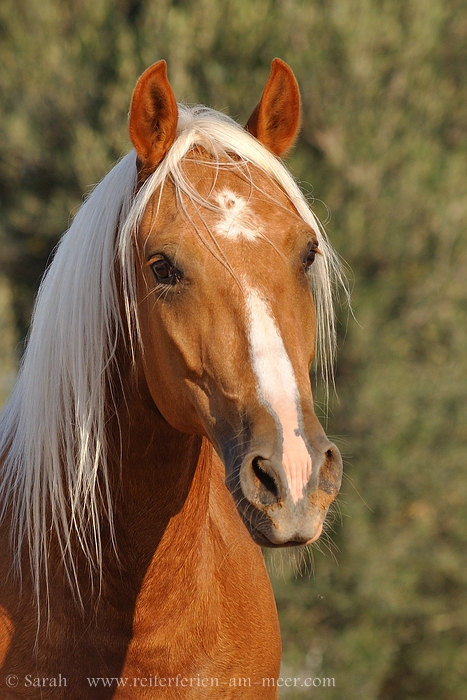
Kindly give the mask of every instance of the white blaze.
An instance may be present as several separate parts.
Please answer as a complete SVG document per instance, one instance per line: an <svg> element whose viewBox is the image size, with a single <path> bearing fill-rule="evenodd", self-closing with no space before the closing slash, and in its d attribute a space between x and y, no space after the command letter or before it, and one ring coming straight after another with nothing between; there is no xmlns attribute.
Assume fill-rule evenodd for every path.
<svg viewBox="0 0 467 700"><path fill-rule="evenodd" d="M248 331L251 360L257 383L259 399L271 412L280 425L283 439L283 464L292 498L295 503L303 496L303 489L307 484L312 472L311 458L301 434L299 412L299 396L294 372L279 332L267 304L254 289L249 289L246 294L249 326Z"/></svg>

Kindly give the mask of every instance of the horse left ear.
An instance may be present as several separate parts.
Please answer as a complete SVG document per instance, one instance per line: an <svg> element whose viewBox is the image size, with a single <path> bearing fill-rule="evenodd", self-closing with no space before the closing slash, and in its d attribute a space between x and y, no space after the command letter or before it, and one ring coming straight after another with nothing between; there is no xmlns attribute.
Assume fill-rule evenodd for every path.
<svg viewBox="0 0 467 700"><path fill-rule="evenodd" d="M298 85L292 70L284 61L277 58L272 61L270 75L259 102L250 117L245 128L271 151L279 156L285 154L294 143L299 132L301 120L301 103Z"/></svg>
<svg viewBox="0 0 467 700"><path fill-rule="evenodd" d="M156 168L162 160L175 139L178 117L178 110L176 100L168 80L166 62L161 60L147 69L138 80L133 93L130 110L129 121L129 129L130 137L137 153L138 161L138 169L140 180L146 179Z"/></svg>

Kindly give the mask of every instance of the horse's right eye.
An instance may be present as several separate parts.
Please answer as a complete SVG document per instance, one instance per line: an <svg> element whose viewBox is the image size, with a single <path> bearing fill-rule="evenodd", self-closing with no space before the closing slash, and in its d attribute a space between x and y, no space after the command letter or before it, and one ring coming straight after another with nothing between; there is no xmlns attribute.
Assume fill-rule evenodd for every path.
<svg viewBox="0 0 467 700"><path fill-rule="evenodd" d="M156 279L158 283L163 284L174 284L178 281L179 277L175 268L174 265L164 258L162 258L157 260L151 264L151 268Z"/></svg>

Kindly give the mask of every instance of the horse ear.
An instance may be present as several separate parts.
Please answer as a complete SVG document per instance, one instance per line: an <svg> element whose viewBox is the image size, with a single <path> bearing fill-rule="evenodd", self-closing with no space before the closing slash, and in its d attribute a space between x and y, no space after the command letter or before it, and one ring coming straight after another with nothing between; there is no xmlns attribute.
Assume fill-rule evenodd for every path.
<svg viewBox="0 0 467 700"><path fill-rule="evenodd" d="M148 68L138 80L133 93L130 110L129 121L129 129L130 137L137 153L139 177L144 180L152 173L162 160L175 139L178 117L178 110L176 101L167 77L167 68L165 60L161 60Z"/></svg>
<svg viewBox="0 0 467 700"><path fill-rule="evenodd" d="M295 141L300 127L301 119L301 104L298 84L292 71L288 65L277 57L272 62L270 75L261 97L260 102L255 108L248 121L245 128L272 152L279 156L285 154Z"/></svg>

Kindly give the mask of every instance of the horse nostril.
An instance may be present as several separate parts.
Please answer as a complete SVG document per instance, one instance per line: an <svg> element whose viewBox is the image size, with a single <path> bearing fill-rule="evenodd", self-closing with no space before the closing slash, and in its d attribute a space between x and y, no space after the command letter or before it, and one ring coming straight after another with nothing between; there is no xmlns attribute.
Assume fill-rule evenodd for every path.
<svg viewBox="0 0 467 700"><path fill-rule="evenodd" d="M255 491L254 500L261 505L271 505L275 503L279 500L279 490L275 480L261 465L264 464L264 460L259 457L255 457L252 462L252 469L254 476Z"/></svg>
<svg viewBox="0 0 467 700"><path fill-rule="evenodd" d="M324 452L324 460L319 471L319 489L327 493L336 495L340 487L342 475L342 460L339 451L335 445L333 445Z"/></svg>

